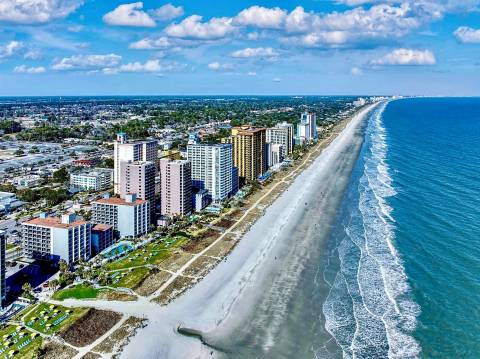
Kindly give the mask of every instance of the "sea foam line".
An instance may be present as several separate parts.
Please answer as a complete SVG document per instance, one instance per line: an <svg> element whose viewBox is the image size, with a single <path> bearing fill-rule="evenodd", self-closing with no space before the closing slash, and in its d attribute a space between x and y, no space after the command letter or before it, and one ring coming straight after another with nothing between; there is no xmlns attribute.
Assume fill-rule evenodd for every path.
<svg viewBox="0 0 480 359"><path fill-rule="evenodd" d="M393 243L395 226L391 213L392 209L387 203L387 198L396 194L386 161L387 148L386 131L383 125L382 114L386 105L382 105L370 118L366 134L367 151L364 156L364 170L358 185L358 208L352 210L351 217L345 227L345 238L339 243L338 252L340 260L340 270L325 304L326 328L342 348L345 357L371 357L371 355L384 355L390 358L413 358L419 355L420 347L410 333L415 329L419 307L408 296L409 288L402 262ZM338 314L342 301L350 301L352 318ZM344 309L348 312L348 304Z"/></svg>

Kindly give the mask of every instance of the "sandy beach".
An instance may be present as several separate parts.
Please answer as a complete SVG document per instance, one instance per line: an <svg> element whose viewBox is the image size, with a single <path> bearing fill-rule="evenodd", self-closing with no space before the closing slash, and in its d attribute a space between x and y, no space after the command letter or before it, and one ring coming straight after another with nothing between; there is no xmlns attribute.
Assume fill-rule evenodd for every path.
<svg viewBox="0 0 480 359"><path fill-rule="evenodd" d="M264 215L253 224L232 252L199 283L168 305L160 306L146 297L140 297L134 302L121 302L97 300L88 301L65 300L64 305L85 306L116 311L124 315L118 326L130 316L148 319L148 325L140 330L123 349L121 358L192 358L233 357L237 358L270 357L287 358L303 349L309 358L308 342L312 340L305 335L297 338L290 333L309 318L302 318L305 302L301 296L297 297L300 290L299 285L315 264L338 208L362 143L367 114L377 105L370 105L356 114L330 144L317 156L304 162L310 165L299 174L291 177L288 188L268 207L264 209ZM76 357L80 358L104 338L100 338L93 344L84 348ZM320 330L327 340L328 336L321 324Z"/></svg>
<svg viewBox="0 0 480 359"><path fill-rule="evenodd" d="M302 272L310 247L325 237L360 147L362 131L367 114L375 105L364 109L353 118L339 135L268 209L265 213L251 228L228 258L214 269L197 285L186 294L164 308L151 308L147 315L152 322L135 336L122 354L122 358L186 358L219 357L224 352L232 354L236 345L256 331L258 338L246 339L266 353L271 352L277 343L276 339L288 310L289 299L294 295L295 285ZM176 330L180 327L197 330L208 345L204 345L198 338L178 334ZM140 302L132 305L141 306Z"/></svg>

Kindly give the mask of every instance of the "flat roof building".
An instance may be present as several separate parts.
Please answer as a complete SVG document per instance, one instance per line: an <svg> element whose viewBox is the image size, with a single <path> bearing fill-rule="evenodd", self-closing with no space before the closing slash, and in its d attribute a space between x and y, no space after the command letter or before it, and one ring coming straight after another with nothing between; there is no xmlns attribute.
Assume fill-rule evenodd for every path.
<svg viewBox="0 0 480 359"><path fill-rule="evenodd" d="M233 145L233 156L234 166L238 168L240 178L244 181L255 181L267 170L266 151L265 147L266 141L266 129L245 125L246 126L234 127L232 128L231 137L231 141Z"/></svg>
<svg viewBox="0 0 480 359"><path fill-rule="evenodd" d="M62 259L70 264L82 260L88 260L91 255L91 224L83 220L78 220L74 214L61 215L63 217L48 217L44 214L39 217L33 219L22 223L23 247L24 255L33 259L53 260L57 262Z"/></svg>
<svg viewBox="0 0 480 359"><path fill-rule="evenodd" d="M266 133L266 142L272 144L278 144L283 146L282 152L282 156L285 158L293 152L293 148L294 144L293 142L294 136L294 128L293 124L290 124L286 122L282 122L271 128L267 128Z"/></svg>
<svg viewBox="0 0 480 359"><path fill-rule="evenodd" d="M181 215L185 215L192 212L192 190L191 163L186 160L171 160L166 158L160 160L161 194L161 215L170 216Z"/></svg>
<svg viewBox="0 0 480 359"><path fill-rule="evenodd" d="M97 224L92 227L91 234L91 240L92 256L97 254L112 245L113 245L114 241L113 226L106 224Z"/></svg>
<svg viewBox="0 0 480 359"><path fill-rule="evenodd" d="M128 162L129 161L133 162L140 161L149 161L154 163L156 169L158 157L157 150L157 141L155 140L140 141L134 142L129 142L126 133L118 133L117 139L114 143L114 193L119 195L120 191L121 171L120 163L124 161Z"/></svg>
<svg viewBox="0 0 480 359"><path fill-rule="evenodd" d="M232 193L232 178L233 156L233 146L230 144L192 144L187 146L187 158L191 163L192 185L198 189L206 189L213 202L220 202L227 198Z"/></svg>
<svg viewBox="0 0 480 359"><path fill-rule="evenodd" d="M101 191L109 189L113 183L113 169L97 169L90 171L83 171L79 173L74 173L70 174L70 186L73 188L77 188L86 191L92 190L93 191Z"/></svg>
<svg viewBox="0 0 480 359"><path fill-rule="evenodd" d="M100 199L92 202L92 222L96 224L102 224L111 225L115 231L119 234L120 238L131 237L138 237L147 233L150 226L150 206L149 201L138 199L135 194L127 194L124 199L113 197Z"/></svg>

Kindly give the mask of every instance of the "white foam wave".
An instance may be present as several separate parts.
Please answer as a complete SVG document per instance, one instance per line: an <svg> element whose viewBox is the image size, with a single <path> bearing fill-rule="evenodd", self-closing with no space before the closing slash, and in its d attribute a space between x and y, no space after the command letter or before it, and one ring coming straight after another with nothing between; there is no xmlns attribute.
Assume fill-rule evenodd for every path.
<svg viewBox="0 0 480 359"><path fill-rule="evenodd" d="M396 195L386 158L388 148L386 140L386 131L382 122L383 105L371 117L366 133L366 142L367 150L363 159L364 169L358 184L358 208L352 210L345 232L346 236L339 244L338 253L340 260L340 269L324 306L324 313L326 317L326 328L332 335L343 350L344 357L351 358L385 357L392 358L417 358L421 348L412 335L419 312L419 306L411 300L408 294L409 288L402 262L393 243L395 232L395 221L391 214L393 209L387 203L388 198Z"/></svg>

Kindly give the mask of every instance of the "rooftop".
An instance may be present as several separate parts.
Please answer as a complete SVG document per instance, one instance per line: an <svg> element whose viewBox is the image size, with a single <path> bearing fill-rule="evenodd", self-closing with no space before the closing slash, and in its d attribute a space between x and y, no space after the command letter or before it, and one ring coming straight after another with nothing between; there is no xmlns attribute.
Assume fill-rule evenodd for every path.
<svg viewBox="0 0 480 359"><path fill-rule="evenodd" d="M33 225L48 227L62 228L65 229L72 228L87 223L86 221L82 220L75 221L70 223L62 223L62 219L59 217L50 217L42 218L38 217L28 221L27 221L22 224Z"/></svg>
<svg viewBox="0 0 480 359"><path fill-rule="evenodd" d="M106 224L96 224L92 227L92 231L106 231L112 228L114 228L110 225Z"/></svg>
<svg viewBox="0 0 480 359"><path fill-rule="evenodd" d="M232 135L238 134L245 135L252 135L258 132L265 131L266 129L267 128L260 127L256 127L248 125L242 125L244 126L233 127L232 130Z"/></svg>
<svg viewBox="0 0 480 359"><path fill-rule="evenodd" d="M116 197L112 197L110 198L103 198L95 201L92 203L97 203L115 205L119 205L134 206L146 203L147 202L146 200L136 199L136 201L132 202L128 202L124 199Z"/></svg>

